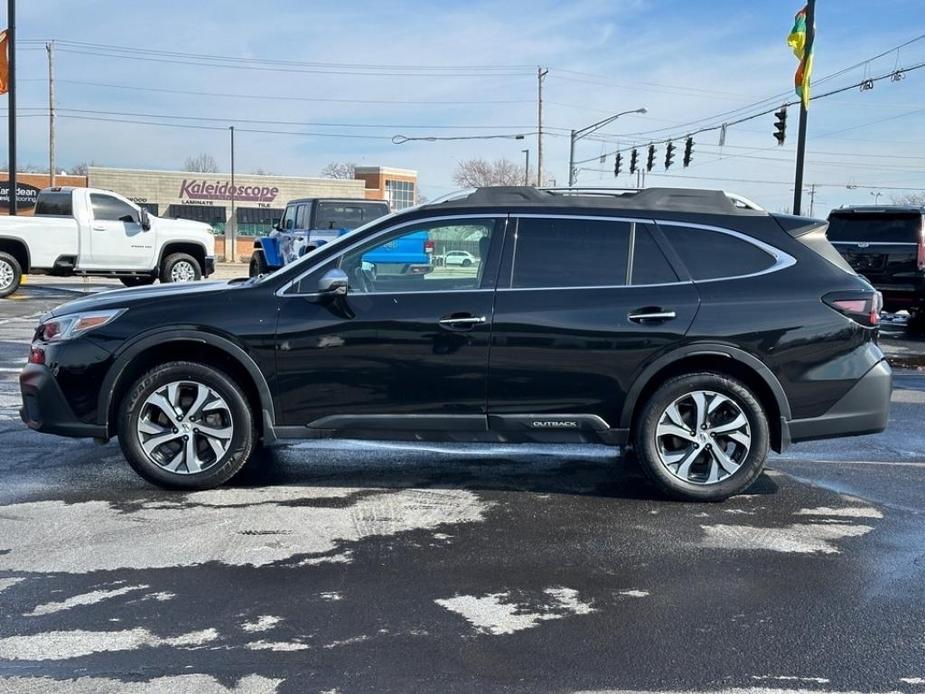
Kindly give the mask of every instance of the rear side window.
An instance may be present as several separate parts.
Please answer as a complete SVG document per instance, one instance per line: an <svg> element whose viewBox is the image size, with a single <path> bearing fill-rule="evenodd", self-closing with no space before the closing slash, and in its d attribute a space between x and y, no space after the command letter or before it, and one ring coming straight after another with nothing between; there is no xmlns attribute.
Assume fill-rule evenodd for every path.
<svg viewBox="0 0 925 694"><path fill-rule="evenodd" d="M918 243L921 236L923 224L923 215L915 212L878 213L833 213L829 218L829 227L827 235L831 242L861 242L876 243L880 242L897 243Z"/></svg>
<svg viewBox="0 0 925 694"><path fill-rule="evenodd" d="M665 225L662 228L666 236L675 249L694 280L705 280L738 277L762 272L773 266L775 258L754 244L738 237L722 232L683 226Z"/></svg>
<svg viewBox="0 0 925 694"><path fill-rule="evenodd" d="M652 236L650 229L647 225L637 224L635 231L635 240L631 285L642 285L665 284L677 282L678 278L676 274Z"/></svg>
<svg viewBox="0 0 925 694"><path fill-rule="evenodd" d="M47 192L43 191L38 194L34 214L36 216L73 216L72 201L72 192Z"/></svg>
<svg viewBox="0 0 925 694"><path fill-rule="evenodd" d="M518 223L517 240L513 258L512 288L530 288L612 286L625 284L629 244L629 223L592 220L544 218L521 218Z"/></svg>
<svg viewBox="0 0 925 694"><path fill-rule="evenodd" d="M90 198L93 212L94 219L102 221L118 221L130 223L137 222L135 209L130 205L118 199L108 195L91 194Z"/></svg>

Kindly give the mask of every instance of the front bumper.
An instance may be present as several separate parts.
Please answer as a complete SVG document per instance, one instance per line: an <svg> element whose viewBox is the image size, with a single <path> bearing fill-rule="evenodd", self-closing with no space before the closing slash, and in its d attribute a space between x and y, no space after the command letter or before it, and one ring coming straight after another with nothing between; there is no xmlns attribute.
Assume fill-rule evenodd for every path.
<svg viewBox="0 0 925 694"><path fill-rule="evenodd" d="M208 277L215 273L215 260L214 256L207 256L205 259L205 266L203 270L203 276Z"/></svg>
<svg viewBox="0 0 925 694"><path fill-rule="evenodd" d="M818 417L785 421L785 439L789 430L789 440L794 442L877 433L881 432L887 427L892 388L892 372L887 360L882 360L873 366L851 389L824 414Z"/></svg>
<svg viewBox="0 0 925 694"><path fill-rule="evenodd" d="M52 372L47 366L36 364L27 364L20 375L20 386L24 405L20 410L20 416L27 426L37 431L71 437L107 438L106 426L84 423L74 414Z"/></svg>

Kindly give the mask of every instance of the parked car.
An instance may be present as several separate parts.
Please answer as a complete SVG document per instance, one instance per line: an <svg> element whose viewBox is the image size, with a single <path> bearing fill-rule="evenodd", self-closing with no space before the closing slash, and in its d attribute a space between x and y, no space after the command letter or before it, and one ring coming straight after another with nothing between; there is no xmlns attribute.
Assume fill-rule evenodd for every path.
<svg viewBox="0 0 925 694"><path fill-rule="evenodd" d="M193 281L210 275L214 270L214 238L208 225L192 221L163 219L152 215L120 195L105 190L71 187L52 187L39 191L33 216L0 217L0 298L17 291L23 274L73 275L115 277L128 286L150 284L159 278L164 283Z"/></svg>
<svg viewBox="0 0 925 694"><path fill-rule="evenodd" d="M822 221L768 213L746 200L716 191L660 189L604 194L565 193L527 188L492 188L451 197L376 221L315 250L271 275L232 282L143 288L82 298L54 309L38 326L21 382L24 421L37 431L105 440L117 435L129 464L145 479L165 487L201 489L223 484L242 468L257 448L305 438L368 437L384 439L570 442L592 441L632 448L650 479L668 495L691 500L719 500L747 488L762 471L769 449L783 451L793 442L882 431L887 423L892 374L876 341L881 297L828 243ZM439 248L460 235L477 240L478 261L463 272L373 276L366 266L379 250L424 232Z"/></svg>
<svg viewBox="0 0 925 694"><path fill-rule="evenodd" d="M911 313L910 328L919 331L925 330L925 208L905 206L860 206L834 209L829 216L828 238L854 270L868 279L883 295L885 310L892 313L905 309Z"/></svg>
<svg viewBox="0 0 925 694"><path fill-rule="evenodd" d="M446 253L444 257L444 264L447 266L455 266L468 267L477 262L477 258L469 252L464 250L451 250Z"/></svg>
<svg viewBox="0 0 925 694"><path fill-rule="evenodd" d="M304 198L291 201L287 204L282 220L276 220L273 231L269 235L255 239L249 269L250 277L265 274L296 260L306 253L349 232L354 229L390 213L388 203L381 201L370 201L357 199L315 198Z"/></svg>

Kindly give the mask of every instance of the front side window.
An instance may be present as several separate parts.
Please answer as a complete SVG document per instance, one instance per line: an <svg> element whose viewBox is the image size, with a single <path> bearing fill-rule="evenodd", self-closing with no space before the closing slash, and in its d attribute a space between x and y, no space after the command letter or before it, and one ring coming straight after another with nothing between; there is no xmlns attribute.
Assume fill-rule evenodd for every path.
<svg viewBox="0 0 925 694"><path fill-rule="evenodd" d="M283 219L281 223L281 228L285 230L292 230L295 226L297 206L293 205L289 205L286 209Z"/></svg>
<svg viewBox="0 0 925 694"><path fill-rule="evenodd" d="M298 206L297 211L295 226L296 229L310 229L311 204L303 204Z"/></svg>
<svg viewBox="0 0 925 694"><path fill-rule="evenodd" d="M512 288L528 288L603 287L625 285L629 251L630 223L616 221L550 218L521 218L518 223L516 245L513 256Z"/></svg>
<svg viewBox="0 0 925 694"><path fill-rule="evenodd" d="M662 226L666 237L675 249L695 281L745 276L765 271L774 266L775 258L758 246L744 239L722 232L704 229L666 224Z"/></svg>
<svg viewBox="0 0 925 694"><path fill-rule="evenodd" d="M348 252L341 257L340 266L350 278L350 293L418 292L475 290L482 287L484 282L492 278L483 278L485 262L496 227L495 219L466 219L457 221L422 222L385 235L366 245ZM448 257L454 251L466 251L468 263L438 263L435 259Z"/></svg>
<svg viewBox="0 0 925 694"><path fill-rule="evenodd" d="M91 194L90 198L94 219L100 221L118 221L128 223L137 223L137 213L134 207L112 196L97 194Z"/></svg>

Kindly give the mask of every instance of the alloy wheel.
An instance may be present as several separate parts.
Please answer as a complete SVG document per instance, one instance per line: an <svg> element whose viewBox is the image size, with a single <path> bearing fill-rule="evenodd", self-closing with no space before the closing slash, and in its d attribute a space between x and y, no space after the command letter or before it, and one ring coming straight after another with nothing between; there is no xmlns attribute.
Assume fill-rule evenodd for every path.
<svg viewBox="0 0 925 694"><path fill-rule="evenodd" d="M671 474L685 482L700 485L712 485L723 481L734 474L746 460L752 443L750 425L742 407L731 397L714 391L698 390L683 395L672 402L661 414L656 430L656 449L661 463Z"/></svg>
<svg viewBox="0 0 925 694"><path fill-rule="evenodd" d="M194 281L196 277L195 270L190 262L181 260L173 264L170 272L171 282L187 282Z"/></svg>
<svg viewBox="0 0 925 694"><path fill-rule="evenodd" d="M176 474L196 474L212 467L224 457L230 447L234 429L231 411L225 400L213 388L194 381L174 381L157 389L146 398L141 408L136 429L140 445L148 459L163 469Z"/></svg>
<svg viewBox="0 0 925 694"><path fill-rule="evenodd" d="M11 264L4 260L0 260L0 291L9 288L15 280L15 271Z"/></svg>

